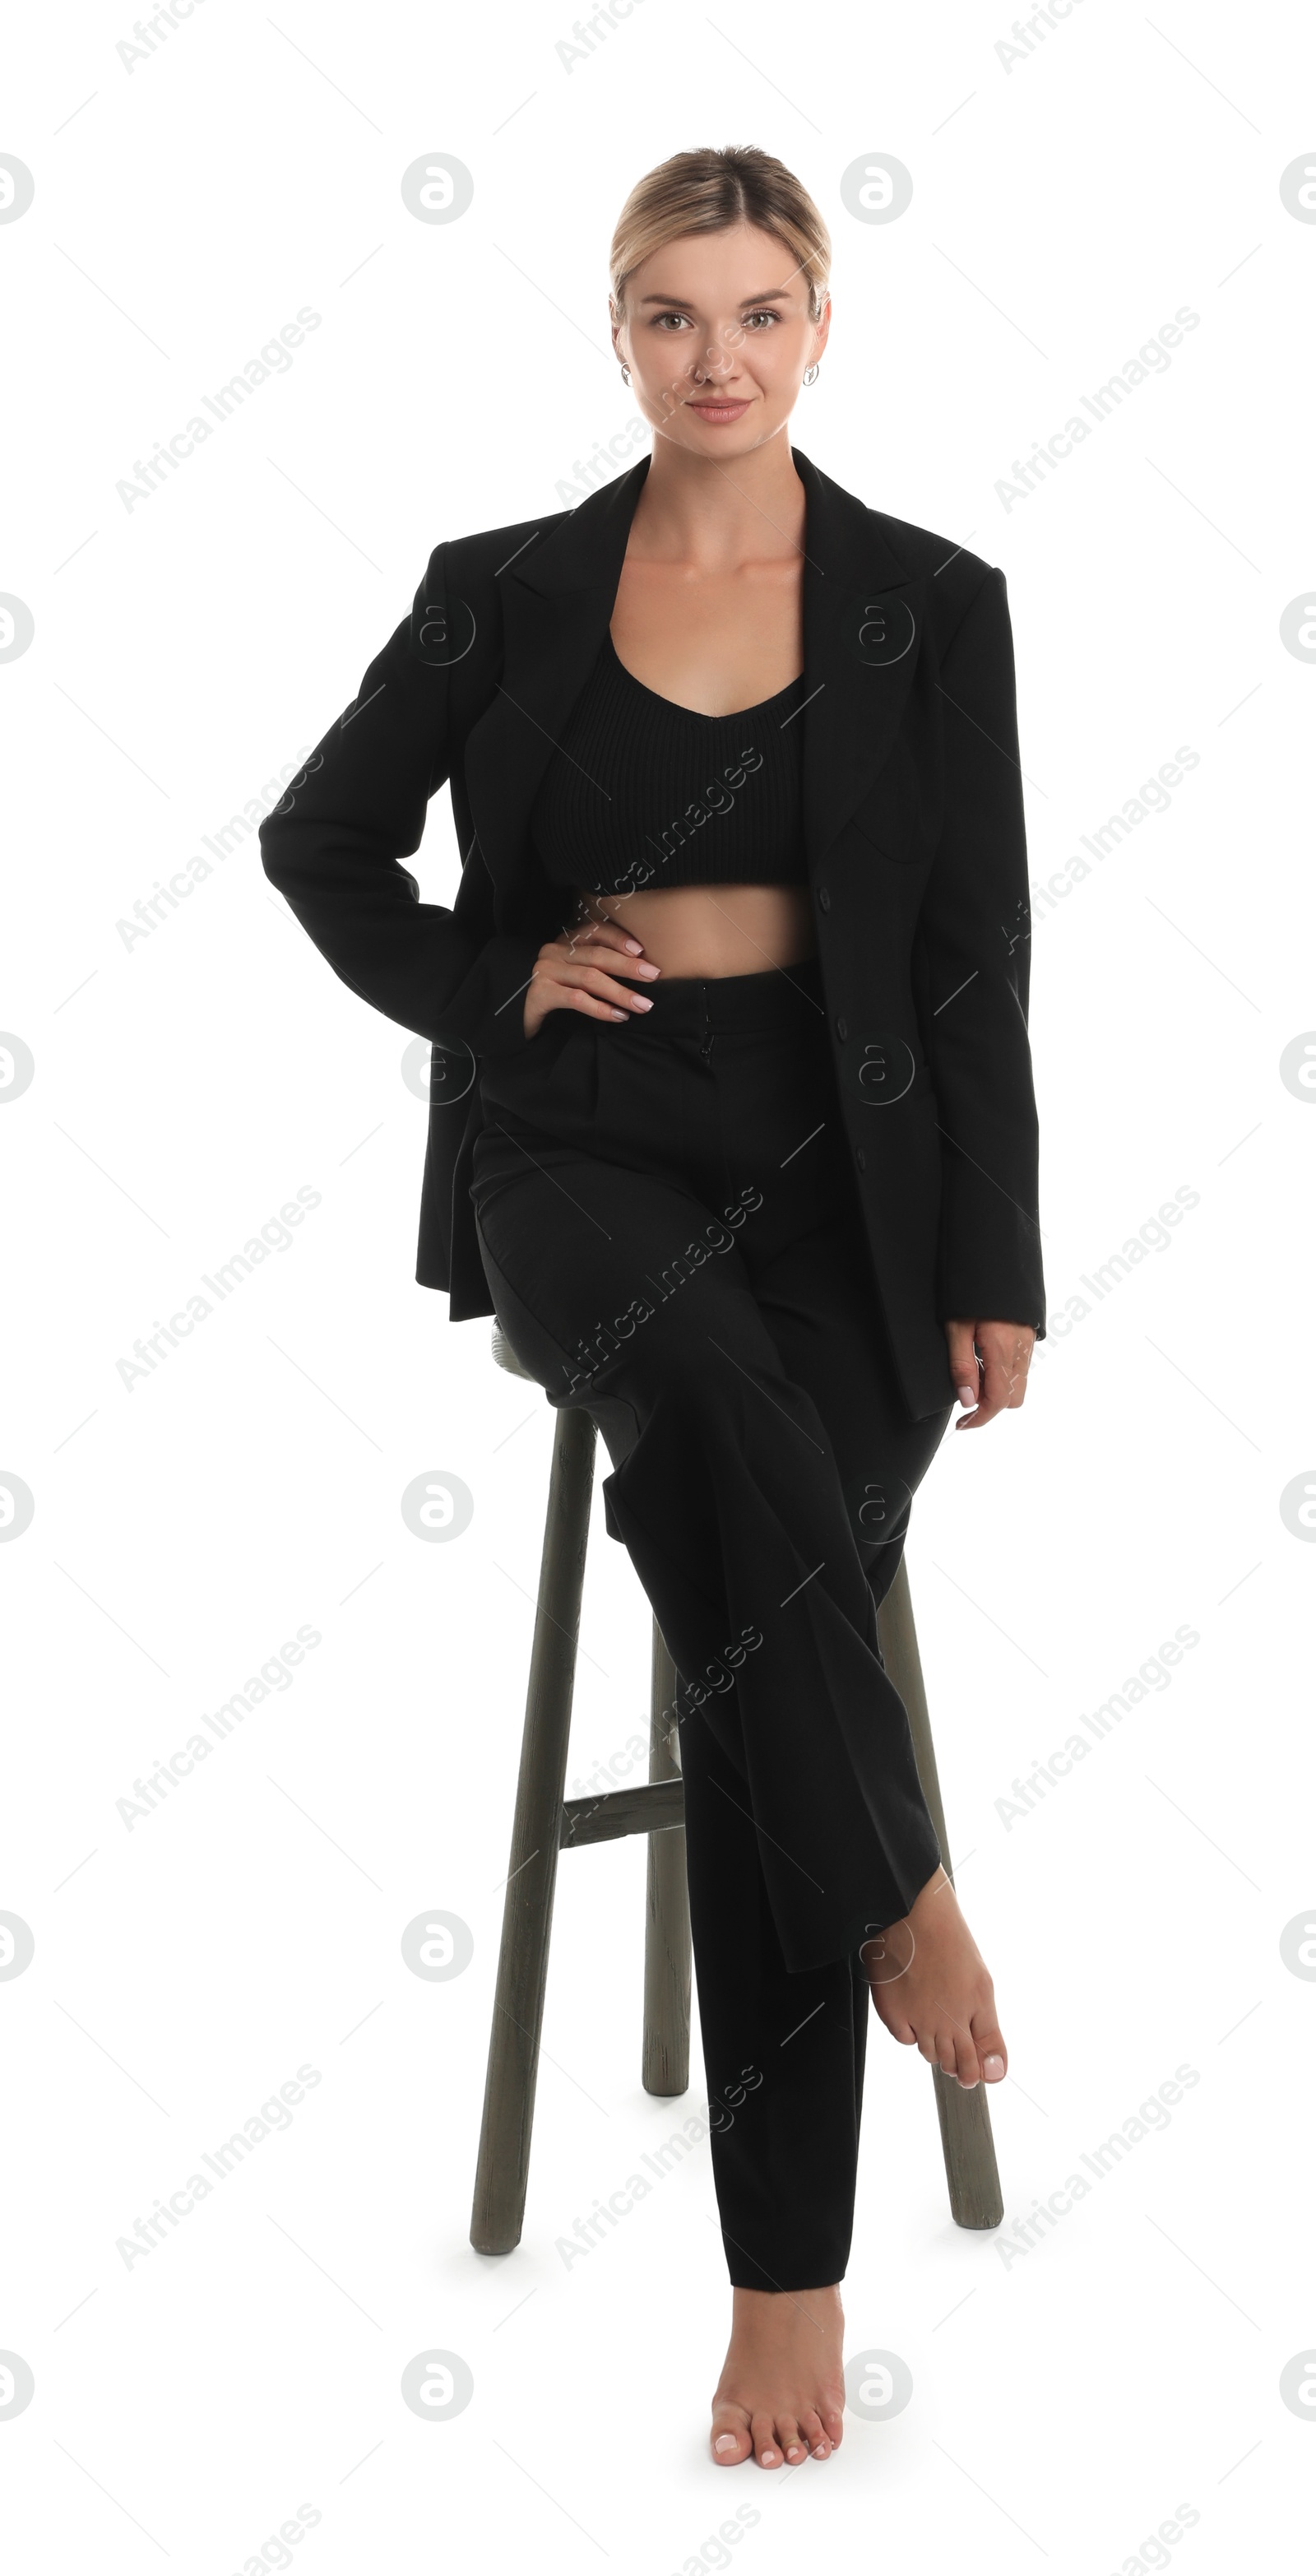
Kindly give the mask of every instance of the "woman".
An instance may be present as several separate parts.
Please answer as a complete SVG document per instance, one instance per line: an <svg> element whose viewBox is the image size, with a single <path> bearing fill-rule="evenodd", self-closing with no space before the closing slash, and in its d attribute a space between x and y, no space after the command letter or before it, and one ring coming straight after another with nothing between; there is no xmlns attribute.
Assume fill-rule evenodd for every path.
<svg viewBox="0 0 1316 2576"><path fill-rule="evenodd" d="M1006 2073L991 1981L950 1888L918 1781L905 1711L880 1662L875 1610L896 1572L911 1500L959 1397L968 1428L1020 1403L1044 1307L1036 1212L1037 1133L1026 1025L1028 906L1010 630L1001 573L946 540L868 509L790 448L788 421L827 344L829 238L805 190L769 155L741 149L679 153L633 190L612 243L612 340L653 437L653 454L573 511L440 544L406 620L261 833L265 869L344 981L436 1047L418 1278L450 1290L453 1319L494 1311L553 1403L589 1401L608 1437L607 1529L627 1547L686 1686L678 1699L695 1963L709 2096L745 2096L710 2148L734 2304L710 2439L719 2464L825 2459L842 2437L841 2283L850 2245L868 1997L888 2031L968 2086ZM424 904L404 868L446 776L465 863L454 910Z"/></svg>

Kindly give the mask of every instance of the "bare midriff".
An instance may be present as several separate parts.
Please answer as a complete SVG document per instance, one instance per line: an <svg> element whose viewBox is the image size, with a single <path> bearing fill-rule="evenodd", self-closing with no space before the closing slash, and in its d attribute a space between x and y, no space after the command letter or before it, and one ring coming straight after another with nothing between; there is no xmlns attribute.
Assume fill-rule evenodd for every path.
<svg viewBox="0 0 1316 2576"><path fill-rule="evenodd" d="M735 884L670 887L611 897L581 892L581 919L611 920L641 943L645 956L668 978L716 979L792 966L814 952L816 946L807 886Z"/></svg>

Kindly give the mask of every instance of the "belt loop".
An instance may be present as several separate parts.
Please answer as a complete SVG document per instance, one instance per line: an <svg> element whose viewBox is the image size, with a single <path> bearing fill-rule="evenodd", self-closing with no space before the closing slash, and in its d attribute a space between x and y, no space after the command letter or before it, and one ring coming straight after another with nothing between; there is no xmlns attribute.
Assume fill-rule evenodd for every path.
<svg viewBox="0 0 1316 2576"><path fill-rule="evenodd" d="M706 1066L710 1060L714 1042L714 1033L709 1025L709 989L707 981L701 981L699 989L700 997L701 1035L699 1052Z"/></svg>

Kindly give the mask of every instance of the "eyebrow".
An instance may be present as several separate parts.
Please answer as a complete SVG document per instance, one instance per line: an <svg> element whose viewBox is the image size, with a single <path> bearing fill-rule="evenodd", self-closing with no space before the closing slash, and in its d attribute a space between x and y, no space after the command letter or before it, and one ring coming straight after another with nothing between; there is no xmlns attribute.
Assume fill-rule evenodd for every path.
<svg viewBox="0 0 1316 2576"><path fill-rule="evenodd" d="M650 294L639 299L641 304L661 304L680 308L688 311L693 309L691 301L675 295ZM784 288L779 288L741 299L741 308L760 305L773 301L786 300L789 291Z"/></svg>

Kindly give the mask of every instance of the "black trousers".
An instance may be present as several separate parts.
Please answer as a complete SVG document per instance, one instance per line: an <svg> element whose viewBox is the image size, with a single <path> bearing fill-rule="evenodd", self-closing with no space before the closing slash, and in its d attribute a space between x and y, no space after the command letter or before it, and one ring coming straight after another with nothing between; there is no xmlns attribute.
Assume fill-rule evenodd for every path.
<svg viewBox="0 0 1316 2576"><path fill-rule="evenodd" d="M603 1487L608 1533L626 1545L676 1666L695 1971L709 2096L713 2172L732 2283L762 2288L816 2287L843 2277L850 2244L869 1995L859 1945L907 1910L942 1858L917 1777L906 1711L880 1660L875 1610L897 1569L913 1492L943 1437L952 1407L948 1370L946 1412L911 1423L892 1370L842 1130L816 960L785 971L658 984L650 1013L619 1024L553 1011L521 1052L484 1063L472 1195L489 1288L515 1351L557 1405L585 1402L597 1414L614 1466Z"/></svg>

